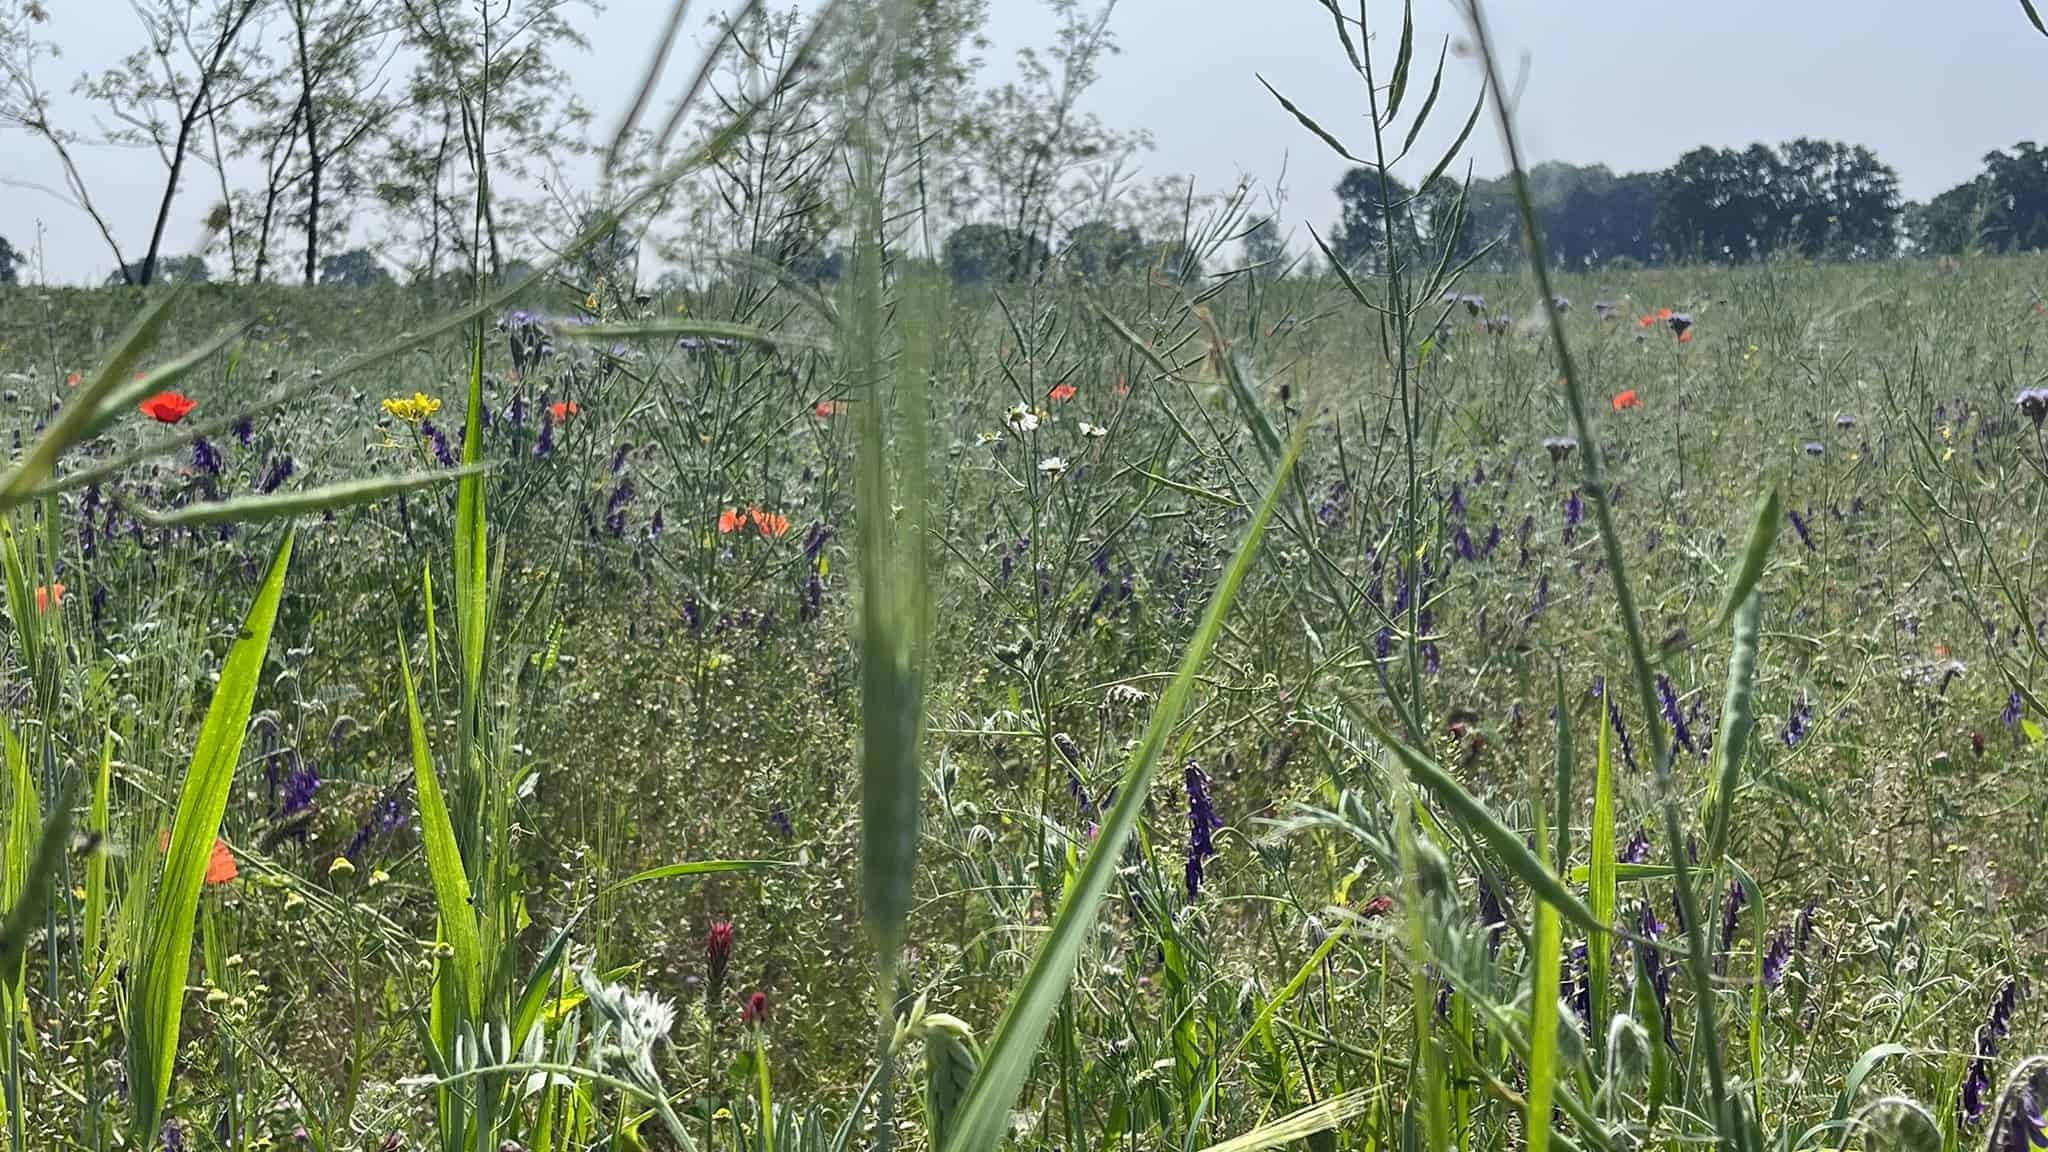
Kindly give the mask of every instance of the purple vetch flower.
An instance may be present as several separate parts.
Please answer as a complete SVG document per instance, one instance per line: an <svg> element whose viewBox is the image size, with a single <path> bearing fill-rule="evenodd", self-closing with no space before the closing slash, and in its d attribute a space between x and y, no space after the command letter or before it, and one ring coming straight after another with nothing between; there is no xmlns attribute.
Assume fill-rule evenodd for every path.
<svg viewBox="0 0 2048 1152"><path fill-rule="evenodd" d="M1458 559L1470 562L1476 560L1476 551L1468 529L1461 523L1453 534L1452 543L1452 552Z"/></svg>
<svg viewBox="0 0 2048 1152"><path fill-rule="evenodd" d="M2008 1035L2012 1016L2021 989L2017 978L2007 977L1994 997L1985 1022L1977 1031L1975 1048L1961 1092L1959 1107L1962 1119L1967 1123L1973 1123L1981 1117L1985 1107L1984 1093L1990 1088L1992 1062L2000 1051L2000 1041Z"/></svg>
<svg viewBox="0 0 2048 1152"><path fill-rule="evenodd" d="M1746 890L1739 881L1731 881L1723 906L1719 952L1725 955L1733 946L1740 922L1741 914L1748 898Z"/></svg>
<svg viewBox="0 0 2048 1152"><path fill-rule="evenodd" d="M314 767L294 756L296 766L284 776L281 788L281 815L289 816L302 810L310 805L321 783L321 779Z"/></svg>
<svg viewBox="0 0 2048 1152"><path fill-rule="evenodd" d="M657 508L648 526L648 536L651 542L659 542L665 530L665 523L662 510Z"/></svg>
<svg viewBox="0 0 2048 1152"><path fill-rule="evenodd" d="M1489 957L1497 956L1500 943L1500 938L1506 927L1507 920L1505 911L1501 901L1488 880L1483 875L1478 882L1478 913Z"/></svg>
<svg viewBox="0 0 2048 1152"><path fill-rule="evenodd" d="M1224 825L1215 811L1209 790L1210 780L1194 759L1190 758L1184 764L1184 784L1188 805L1189 839L1186 856L1185 879L1187 900L1192 904L1199 894L1205 864L1217 854L1212 835Z"/></svg>
<svg viewBox="0 0 2048 1152"><path fill-rule="evenodd" d="M1622 753L1624 762L1630 772L1638 771L1629 737L1618 706L1618 701L1610 696L1607 701L1610 725L1616 742Z"/></svg>
<svg viewBox="0 0 2048 1152"><path fill-rule="evenodd" d="M1765 988L1774 989L1782 983L1785 969L1792 955L1791 935L1787 930L1779 929L1770 938L1768 948L1761 965L1760 974Z"/></svg>
<svg viewBox="0 0 2048 1152"><path fill-rule="evenodd" d="M532 453L535 458L544 458L553 451L554 423L551 409L543 407L540 415L539 430Z"/></svg>
<svg viewBox="0 0 2048 1152"><path fill-rule="evenodd" d="M1676 694L1668 675L1659 672L1656 679L1656 687L1665 719L1670 728L1677 743L1688 752L1697 755L1698 751L1684 717L1679 707Z"/></svg>
<svg viewBox="0 0 2048 1152"><path fill-rule="evenodd" d="M2048 1120L2044 1120L2036 1092L2037 1075L2026 1082L2013 1100L2012 1108L2003 1119L2005 1126L2005 1138L2000 1146L2001 1152L2029 1152L2048 1145Z"/></svg>
<svg viewBox="0 0 2048 1152"><path fill-rule="evenodd" d="M295 462L289 454L279 454L272 456L259 486L260 493L268 494L274 492L287 480L292 476L295 470Z"/></svg>
<svg viewBox="0 0 2048 1152"><path fill-rule="evenodd" d="M613 538L622 538L624 534L626 508L635 497L635 488L630 477L623 477L619 482L608 500L604 527Z"/></svg>
<svg viewBox="0 0 2048 1152"><path fill-rule="evenodd" d="M1462 484L1453 480L1448 496L1447 503L1448 516L1452 518L1461 518L1465 515L1466 507Z"/></svg>
<svg viewBox="0 0 2048 1152"><path fill-rule="evenodd" d="M222 458L218 452L204 436L195 439L192 444L193 468L204 476L217 476L221 473L223 466Z"/></svg>
<svg viewBox="0 0 2048 1152"><path fill-rule="evenodd" d="M1787 509L1787 516L1802 544L1810 551L1817 551L1806 520L1797 509Z"/></svg>
<svg viewBox="0 0 2048 1152"><path fill-rule="evenodd" d="M807 563L815 564L824 545L833 536L833 529L821 522L813 522L807 531L804 546L804 558Z"/></svg>
<svg viewBox="0 0 2048 1152"><path fill-rule="evenodd" d="M443 467L451 467L455 465L456 459L447 438L431 420L423 419L421 423L421 434L428 442L434 457Z"/></svg>
<svg viewBox="0 0 2048 1152"><path fill-rule="evenodd" d="M794 830L790 819L783 807L779 805L772 809L768 815L768 822L779 838L785 840L791 840L794 836Z"/></svg>
<svg viewBox="0 0 2048 1152"><path fill-rule="evenodd" d="M1670 1006L1670 970L1664 962L1661 951L1647 943L1637 942L1631 944L1639 972L1649 979L1662 1022L1663 1039L1676 1050ZM1663 929L1649 903L1643 902L1638 904L1637 933L1645 941L1655 942L1663 936Z"/></svg>
<svg viewBox="0 0 2048 1152"><path fill-rule="evenodd" d="M1564 539L1566 544L1570 544L1573 540L1577 527L1583 522L1585 509L1580 489L1572 488L1564 504Z"/></svg>
<svg viewBox="0 0 2048 1152"><path fill-rule="evenodd" d="M1787 749L1796 748L1808 735L1814 712L1812 705L1802 695L1796 698L1779 737Z"/></svg>
<svg viewBox="0 0 2048 1152"><path fill-rule="evenodd" d="M1649 849L1649 838L1640 826L1635 829L1630 837L1617 854L1617 862L1625 864L1642 864L1647 860Z"/></svg>
<svg viewBox="0 0 2048 1152"><path fill-rule="evenodd" d="M405 800L406 786L403 782L398 786L390 789L376 802L367 818L359 827L342 854L354 862L375 837L398 831L408 826Z"/></svg>
<svg viewBox="0 0 2048 1152"><path fill-rule="evenodd" d="M253 436L253 427L251 417L244 416L235 422L232 431L238 442L244 447L250 446Z"/></svg>
<svg viewBox="0 0 2048 1152"><path fill-rule="evenodd" d="M2010 692L2006 706L2000 715L2001 722L2009 728L2017 725L2023 714L2023 702L2019 690L2015 689Z"/></svg>
<svg viewBox="0 0 2048 1152"><path fill-rule="evenodd" d="M1587 943L1582 940L1575 944L1566 957L1566 984L1572 1007L1582 1033L1590 1028L1590 978Z"/></svg>

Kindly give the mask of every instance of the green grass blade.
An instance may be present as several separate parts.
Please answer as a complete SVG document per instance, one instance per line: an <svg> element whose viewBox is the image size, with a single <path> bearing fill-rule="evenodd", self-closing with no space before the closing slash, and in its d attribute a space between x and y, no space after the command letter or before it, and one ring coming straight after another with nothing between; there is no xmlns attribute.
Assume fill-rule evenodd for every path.
<svg viewBox="0 0 2048 1152"><path fill-rule="evenodd" d="M180 293L175 289L156 298L130 323L90 381L81 387L47 430L30 446L20 462L0 476L0 511L24 501L52 473L59 458L88 434L111 395L129 378L144 352L156 339L168 317L170 306Z"/></svg>
<svg viewBox="0 0 2048 1152"><path fill-rule="evenodd" d="M4 866L0 866L0 906L10 911L25 901L34 860L36 840L41 823L36 782L29 768L27 759L11 724L0 723L0 744L4 744L4 756L9 788L8 827ZM25 958L18 956L0 967L0 988L4 988L10 1000L10 1014L25 1007L24 970Z"/></svg>
<svg viewBox="0 0 2048 1152"><path fill-rule="evenodd" d="M1511 872L1541 898L1549 901L1576 925L1593 932L1606 928L1531 849L1515 831L1509 828L1443 769L1399 740L1369 715L1360 718L1380 743L1391 751L1407 770L1468 831L1485 843Z"/></svg>
<svg viewBox="0 0 2048 1152"><path fill-rule="evenodd" d="M96 968L102 960L101 946L108 903L108 854L104 849L110 823L111 768L114 744L114 733L109 729L104 735L91 801L91 816L88 830L94 846L86 862L85 899L83 934L84 949L87 964Z"/></svg>
<svg viewBox="0 0 2048 1152"><path fill-rule="evenodd" d="M776 868L794 868L800 866L793 862L770 859L720 859L716 860L679 863L661 866L636 873L613 884L607 891L614 892L642 883L678 877L690 877L720 873L752 871Z"/></svg>
<svg viewBox="0 0 2048 1152"><path fill-rule="evenodd" d="M103 402L100 409L88 423L84 436L96 435L115 421L135 414L137 405L151 395L170 388L240 337L248 329L246 324L229 326L198 347L156 368L139 378L120 385Z"/></svg>
<svg viewBox="0 0 2048 1152"><path fill-rule="evenodd" d="M1010 1110L1029 1075L1043 1035L1061 1001L1083 945L1122 858L1125 844L1144 806L1154 769L1193 690L1195 680L1224 624L1301 449L1298 435L1291 443L1184 653L1174 680L1162 696L1118 788L1116 803L1100 824L1094 846L1068 891L1041 947L986 1050L986 1059L960 1111L943 1152L989 1152L1000 1144L1008 1130Z"/></svg>
<svg viewBox="0 0 2048 1152"><path fill-rule="evenodd" d="M1760 580L1775 541L1781 516L1781 499L1779 489L1773 484L1760 500L1739 566L1731 576L1724 602L1715 622L1715 628L1726 627L1737 609L1749 596Z"/></svg>
<svg viewBox="0 0 2048 1152"><path fill-rule="evenodd" d="M1556 1087L1559 1019L1559 992L1563 948L1558 913L1549 902L1537 896L1534 912L1534 938L1532 942L1531 1033L1525 1122L1526 1152L1547 1152L1551 1134L1552 1104ZM1539 792L1536 805L1535 850L1538 859L1547 854L1547 829Z"/></svg>
<svg viewBox="0 0 2048 1152"><path fill-rule="evenodd" d="M4 922L0 922L0 973L6 973L11 988L20 988L28 944L41 926L46 909L58 885L58 869L68 845L75 788L74 784L61 793L47 823L42 828L33 853L27 855L27 866L21 874L21 886L18 896L6 910Z"/></svg>
<svg viewBox="0 0 2048 1152"><path fill-rule="evenodd" d="M1912 1048L1893 1042L1884 1042L1866 1049L1852 1065L1844 1079L1830 1117L1836 1122L1847 1121L1863 1082L1878 1065L1890 1058L1912 1054Z"/></svg>
<svg viewBox="0 0 2048 1152"><path fill-rule="evenodd" d="M455 602L463 688L471 701L480 687L487 620L488 556L483 476L471 472L459 480L456 511L455 564ZM482 439L480 421L484 364L483 324L479 318L473 331L471 365L467 394L461 462L465 469L480 463Z"/></svg>
<svg viewBox="0 0 2048 1152"><path fill-rule="evenodd" d="M1613 923L1615 917L1617 852L1611 764L1609 718L1604 699L1600 703L1596 756L1594 798L1588 865L1588 899L1592 916L1603 923ZM1588 939L1587 956L1589 990L1589 1033L1595 1044L1605 1044L1611 981L1611 950L1606 933L1593 932Z"/></svg>
<svg viewBox="0 0 2048 1152"><path fill-rule="evenodd" d="M1412 7L1412 0L1404 0L1402 32L1382 118L1385 123L1391 124L1396 118L1407 88L1411 70L1414 51L1414 29ZM1531 1152L1542 1152L1539 1148Z"/></svg>
<svg viewBox="0 0 2048 1152"><path fill-rule="evenodd" d="M347 507L376 502L400 494L452 482L467 482L489 471L486 465L475 465L449 470L345 481L304 490L242 497L194 504L161 514L140 506L130 505L138 521L153 527L179 527L228 523L253 523L323 513Z"/></svg>
<svg viewBox="0 0 2048 1152"><path fill-rule="evenodd" d="M432 760L410 667L401 638L400 652L401 678L405 697L421 839L435 896L440 938L451 951L440 970L450 980L453 999L467 1020L475 1020L481 1008L481 950L475 910L470 902L470 888L453 827Z"/></svg>
<svg viewBox="0 0 2048 1152"><path fill-rule="evenodd" d="M1740 778L1740 769L1751 736L1756 669L1760 639L1761 593L1752 590L1735 614L1721 727L1715 750L1720 762L1720 771L1708 790L1706 801L1706 823L1709 830L1709 849L1705 859L1711 864L1718 862L1726 848L1731 826L1732 809Z"/></svg>
<svg viewBox="0 0 2048 1152"><path fill-rule="evenodd" d="M1573 809L1574 748L1562 666L1554 666L1555 747L1553 817L1555 850L1552 855L1554 868L1558 875L1565 875L1570 868L1571 845L1571 817Z"/></svg>
<svg viewBox="0 0 2048 1152"><path fill-rule="evenodd" d="M2044 36L2048 36L2048 23L2044 23L2043 18L2031 0L2019 0L2024 13L2031 24Z"/></svg>
<svg viewBox="0 0 2048 1152"><path fill-rule="evenodd" d="M226 808L291 557L294 536L288 531L276 548L263 581L224 664L177 801L161 878L144 925L141 957L131 985L127 1024L135 1147L153 1147L172 1080L200 890Z"/></svg>
<svg viewBox="0 0 2048 1152"><path fill-rule="evenodd" d="M1356 1089L1332 1096L1222 1142L1207 1147L1201 1152L1262 1152L1302 1141L1315 1134L1332 1130L1365 1113L1380 1101L1382 1094L1376 1086Z"/></svg>
<svg viewBox="0 0 2048 1152"><path fill-rule="evenodd" d="M582 326L558 324L552 328L558 339L581 341L618 341L663 338L691 337L725 339L768 345L786 349L830 350L830 340L820 335L766 329L751 325L708 320L677 318L622 324L602 324Z"/></svg>

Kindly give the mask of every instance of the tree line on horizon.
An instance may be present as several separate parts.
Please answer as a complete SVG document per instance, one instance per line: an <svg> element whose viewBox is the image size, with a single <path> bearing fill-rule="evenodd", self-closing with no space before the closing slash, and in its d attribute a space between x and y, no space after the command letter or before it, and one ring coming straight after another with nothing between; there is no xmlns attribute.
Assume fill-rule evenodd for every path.
<svg viewBox="0 0 2048 1152"><path fill-rule="evenodd" d="M1663 170L1617 174L1604 164L1541 163L1529 171L1531 197L1553 259L1565 268L1709 262L1740 263L1782 255L1837 261L1879 260L1905 254L1952 255L2033 251L2048 247L2048 150L2027 141L1986 155L1981 173L1923 204L1902 201L1896 171L1865 147L1801 137L1774 148L1758 143L1739 150L1698 146ZM1394 238L1439 247L1456 230L1455 258L1482 257L1502 266L1520 259L1522 244L1514 193L1506 178L1461 180L1441 176L1419 191L1368 166L1348 170L1336 186L1340 214L1327 239L1329 254L1349 267L1374 267L1387 242L1381 200L1393 205L1408 234Z"/></svg>

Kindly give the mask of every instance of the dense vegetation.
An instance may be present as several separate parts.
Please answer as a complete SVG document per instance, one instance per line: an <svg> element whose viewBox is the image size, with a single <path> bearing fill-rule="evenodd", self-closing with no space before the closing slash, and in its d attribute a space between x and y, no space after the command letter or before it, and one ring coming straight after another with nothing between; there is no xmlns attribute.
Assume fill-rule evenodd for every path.
<svg viewBox="0 0 2048 1152"><path fill-rule="evenodd" d="M804 63L832 41L790 22L764 87L835 109L825 187L847 244L824 277L825 244L736 245L704 283L643 289L615 257L635 212L736 155L783 156L779 134L715 133L644 173L530 276L488 274L482 206L468 220L472 276L356 286L162 285L0 291L0 371L15 450L0 483L0 565L8 620L0 749L0 1069L8 1147L228 1149L1031 1148L1673 1149L2048 1148L2040 1020L2048 595L2037 559L2048 500L2048 263L2034 254L1844 263L1794 258L1560 274L1525 226L1526 269L1490 272L1459 230L1407 229L1407 206L1374 179L1376 254L1287 277L1247 196L1192 209L1164 243L1104 230L1090 246L922 245L888 181L917 112L888 81L919 58L909 4L844 7L817 34L881 46L834 70ZM1339 19L1341 50L1403 79L1361 79L1368 134L1401 138L1425 69ZM1011 235L1059 214L1004 194ZM1515 215L1541 225L1541 189L1508 179ZM1446 219L1472 219L1483 189L1463 189Z"/></svg>

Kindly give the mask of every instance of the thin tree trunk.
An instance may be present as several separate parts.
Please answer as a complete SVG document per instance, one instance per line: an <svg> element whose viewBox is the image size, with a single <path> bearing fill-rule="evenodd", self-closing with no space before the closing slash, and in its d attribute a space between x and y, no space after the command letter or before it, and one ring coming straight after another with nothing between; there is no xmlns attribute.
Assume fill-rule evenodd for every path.
<svg viewBox="0 0 2048 1152"><path fill-rule="evenodd" d="M210 58L202 69L194 97L184 112L169 161L169 170L149 244L140 273L140 283L146 286L153 281L164 235L193 130L206 103L211 87L221 65L256 7L256 0L248 0L233 16L216 41Z"/></svg>
<svg viewBox="0 0 2048 1152"><path fill-rule="evenodd" d="M310 286L316 282L319 250L323 160L319 145L315 92L307 41L307 14L304 0L298 0L293 6L306 138L308 149L308 194L306 222L306 245L304 271L305 283Z"/></svg>

